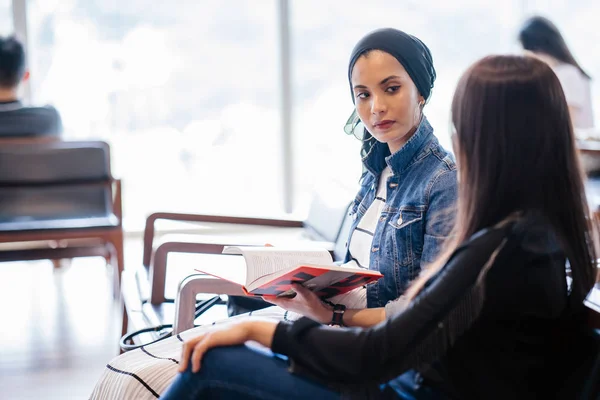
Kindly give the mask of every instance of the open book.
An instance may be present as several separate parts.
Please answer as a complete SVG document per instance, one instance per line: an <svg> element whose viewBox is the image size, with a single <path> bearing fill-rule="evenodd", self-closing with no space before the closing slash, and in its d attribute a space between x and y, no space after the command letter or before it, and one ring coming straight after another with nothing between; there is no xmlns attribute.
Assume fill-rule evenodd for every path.
<svg viewBox="0 0 600 400"><path fill-rule="evenodd" d="M254 296L287 294L291 289L291 283L299 283L313 291L321 298L327 298L344 293L377 280L383 276L381 273L360 268L346 267L335 265L329 252L321 249L299 250L293 250L274 247L260 247L228 246L223 249L223 254L240 255L244 257L246 270L246 278L242 288L247 295ZM221 276L217 273L198 270L223 279L228 274Z"/></svg>

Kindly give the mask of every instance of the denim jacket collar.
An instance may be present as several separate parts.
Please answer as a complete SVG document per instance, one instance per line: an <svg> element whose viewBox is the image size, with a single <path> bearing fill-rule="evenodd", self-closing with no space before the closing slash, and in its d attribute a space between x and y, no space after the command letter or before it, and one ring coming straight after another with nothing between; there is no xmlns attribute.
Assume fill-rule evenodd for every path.
<svg viewBox="0 0 600 400"><path fill-rule="evenodd" d="M433 135L433 129L424 115L416 131L410 139L406 142L402 148L393 154L390 154L389 146L385 143L376 142L372 150L363 160L365 167L375 176L379 175L386 165L390 167L395 176L398 174L410 164L427 142L430 141Z"/></svg>

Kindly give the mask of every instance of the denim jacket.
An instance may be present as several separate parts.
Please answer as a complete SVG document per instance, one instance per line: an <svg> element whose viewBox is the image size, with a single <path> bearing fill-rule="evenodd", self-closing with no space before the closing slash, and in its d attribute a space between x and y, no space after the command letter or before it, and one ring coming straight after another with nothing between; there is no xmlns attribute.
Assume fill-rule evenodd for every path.
<svg viewBox="0 0 600 400"><path fill-rule="evenodd" d="M442 243L451 229L451 210L457 198L457 181L456 166L453 158L439 143L428 120L424 117L415 133L400 150L391 155L387 144L377 142L363 161L366 172L362 176L360 189L350 209L350 213L353 219L349 240L358 224L374 200L379 183L380 174L387 165L391 168L393 174L387 181L386 203L375 230L371 248L369 269L380 271L385 277L367 287L367 304L369 308L383 306L402 295L408 284L418 276L423 266L434 261L440 250ZM347 251L345 262L351 259L349 251Z"/></svg>

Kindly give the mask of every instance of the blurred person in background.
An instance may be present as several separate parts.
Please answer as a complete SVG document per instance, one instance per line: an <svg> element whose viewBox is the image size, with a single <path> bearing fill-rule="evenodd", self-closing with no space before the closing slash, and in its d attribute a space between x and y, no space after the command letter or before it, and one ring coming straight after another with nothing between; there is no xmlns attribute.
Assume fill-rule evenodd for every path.
<svg viewBox="0 0 600 400"><path fill-rule="evenodd" d="M557 75L565 94L574 128L579 129L589 129L594 127L593 111L591 95L591 78L578 63L568 47L563 37L555 25L545 17L535 16L528 19L523 25L519 33L519 40L524 50L530 55L534 56L547 63Z"/></svg>
<svg viewBox="0 0 600 400"><path fill-rule="evenodd" d="M22 44L14 37L0 37L0 139L6 138L58 137L62 132L62 125L60 116L56 109L50 106L40 107L28 107L23 104L19 94L22 85L29 80L30 74L26 67L26 55Z"/></svg>

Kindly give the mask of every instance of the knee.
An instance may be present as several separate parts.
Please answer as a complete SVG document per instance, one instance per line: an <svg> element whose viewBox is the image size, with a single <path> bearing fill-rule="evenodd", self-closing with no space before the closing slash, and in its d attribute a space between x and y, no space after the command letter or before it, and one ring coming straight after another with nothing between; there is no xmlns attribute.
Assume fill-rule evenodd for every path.
<svg viewBox="0 0 600 400"><path fill-rule="evenodd" d="M242 346L237 346L233 347L220 347L211 349L206 352L200 362L200 370L196 373L192 372L192 361L190 356L186 370L182 373L183 375L206 376L209 374L219 376L219 371L226 370L230 370L235 367L236 364L239 364L239 353Z"/></svg>
<svg viewBox="0 0 600 400"><path fill-rule="evenodd" d="M223 372L228 368L234 368L228 362L231 348L216 348L208 351L201 360L200 369L196 374L192 370L191 357L188 362L185 372L178 374L166 392L161 395L161 399L194 399L209 395L215 382L221 382L227 375Z"/></svg>

